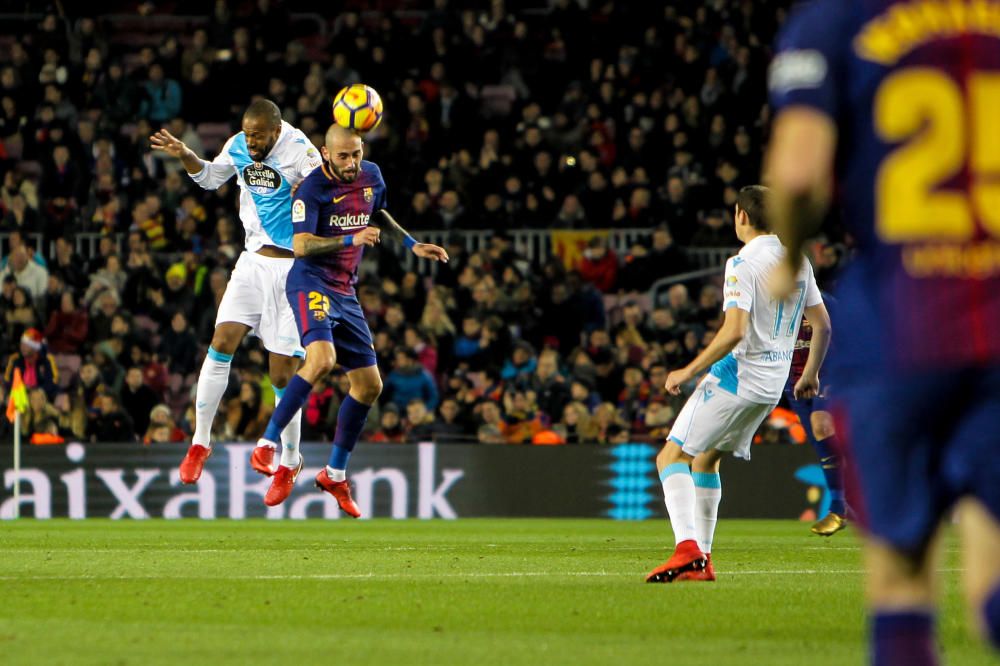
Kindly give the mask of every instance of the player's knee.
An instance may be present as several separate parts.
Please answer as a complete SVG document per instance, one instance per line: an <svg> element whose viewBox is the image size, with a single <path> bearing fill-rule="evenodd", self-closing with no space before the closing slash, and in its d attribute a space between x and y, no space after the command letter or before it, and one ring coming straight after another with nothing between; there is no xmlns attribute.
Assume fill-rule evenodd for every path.
<svg viewBox="0 0 1000 666"><path fill-rule="evenodd" d="M330 373L334 369L336 360L333 352L321 348L309 351L302 373L309 381L314 382Z"/></svg>
<svg viewBox="0 0 1000 666"><path fill-rule="evenodd" d="M671 464L677 463L682 461L684 455L681 447L672 442L668 441L656 456L656 465L658 470L662 470Z"/></svg>
<svg viewBox="0 0 1000 666"><path fill-rule="evenodd" d="M815 439L821 441L833 436L835 433L834 424L832 416L829 412L823 412L813 412L810 417L810 423Z"/></svg>
<svg viewBox="0 0 1000 666"><path fill-rule="evenodd" d="M381 378L376 375L371 382L367 383L357 388L360 395L360 402L370 405L375 403L382 391L383 385Z"/></svg>
<svg viewBox="0 0 1000 666"><path fill-rule="evenodd" d="M231 332L218 327L214 333L210 344L212 349L223 354L232 355L234 354L241 340L240 336Z"/></svg>

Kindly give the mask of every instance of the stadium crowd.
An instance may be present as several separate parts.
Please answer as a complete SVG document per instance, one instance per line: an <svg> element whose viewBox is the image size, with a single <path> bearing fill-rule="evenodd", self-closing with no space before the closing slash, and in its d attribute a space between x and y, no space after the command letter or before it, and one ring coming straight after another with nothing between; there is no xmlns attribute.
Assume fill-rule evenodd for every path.
<svg viewBox="0 0 1000 666"><path fill-rule="evenodd" d="M143 21L50 13L19 23L19 34L0 35L0 239L0 349L7 350L3 391L9 391L13 368L20 368L31 393L25 433L94 441L184 442L192 428L191 390L231 268L242 248L234 181L211 193L196 187L177 165L151 152L148 136L163 125L209 160L255 95L278 102L285 118L320 144L334 91L361 80L383 93L384 123L366 138L368 155L385 173L390 209L418 238L423 230L447 230L453 260L433 275L407 271L388 247L370 252L357 289L374 336L386 390L369 422L368 441L476 441L484 443L611 443L663 437L682 403L662 390L667 370L685 363L709 340L721 319L718 277L675 284L662 304L641 298L656 280L688 271L687 247L736 247L731 211L739 186L756 183L768 119L764 66L788 2L727 0L666 6L656 3L554 1L546 9L513 11L501 0L473 4L436 0L428 11L342 11L322 27L299 18L294 2L218 3L209 8L195 2L137 3ZM237 354L228 398L214 428L216 438L254 441L266 425L274 401L263 350L253 341ZM568 266L557 256L533 265L505 232L514 229L650 229L647 237L619 257L602 233L594 233L577 264ZM330 440L346 381L342 376L316 385L303 415L304 440ZM465 252L462 230L495 231L483 251ZM79 255L76 239L98 234L94 251ZM188 31L157 28L180 16L190 16ZM819 272L838 260L832 248L817 257Z"/></svg>

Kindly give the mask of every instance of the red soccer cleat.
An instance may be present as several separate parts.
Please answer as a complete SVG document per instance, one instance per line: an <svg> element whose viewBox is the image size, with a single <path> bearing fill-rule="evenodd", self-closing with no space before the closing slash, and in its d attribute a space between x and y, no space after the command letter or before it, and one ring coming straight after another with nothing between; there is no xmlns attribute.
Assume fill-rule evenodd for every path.
<svg viewBox="0 0 1000 666"><path fill-rule="evenodd" d="M212 453L211 449L197 444L192 444L189 448L179 467L179 476L181 481L185 484L193 484L197 482L202 472L204 464L207 459Z"/></svg>
<svg viewBox="0 0 1000 666"><path fill-rule="evenodd" d="M253 469L263 475L270 477L275 473L275 468L274 459L276 447L274 443L261 439L258 442L252 453L251 460L251 465Z"/></svg>
<svg viewBox="0 0 1000 666"><path fill-rule="evenodd" d="M652 583L664 582L669 583L676 579L683 572L703 570L707 564L707 558L700 550L695 540L690 539L681 542L677 545L671 558L648 574L645 582Z"/></svg>
<svg viewBox="0 0 1000 666"><path fill-rule="evenodd" d="M329 493L336 499L341 510L355 518L360 518L361 513L359 508L351 497L349 484L346 480L342 481L336 482L329 478L327 471L323 468L316 477L315 481L315 485L324 491Z"/></svg>
<svg viewBox="0 0 1000 666"><path fill-rule="evenodd" d="M702 581L711 582L716 580L714 569L711 558L711 554L706 554L706 565L704 569L698 570L687 571L678 575L675 579L676 582L685 581Z"/></svg>
<svg viewBox="0 0 1000 666"><path fill-rule="evenodd" d="M270 506L275 506L283 502L290 494L294 486L296 480L304 465L304 458L300 455L298 464L295 468L279 465L277 470L272 478L272 482L265 496L264 501L265 505Z"/></svg>

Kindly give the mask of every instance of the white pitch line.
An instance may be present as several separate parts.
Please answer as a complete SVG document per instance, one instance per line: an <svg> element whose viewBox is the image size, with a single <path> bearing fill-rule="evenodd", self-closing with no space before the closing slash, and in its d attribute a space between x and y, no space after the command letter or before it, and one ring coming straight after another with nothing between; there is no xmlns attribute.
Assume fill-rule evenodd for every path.
<svg viewBox="0 0 1000 666"><path fill-rule="evenodd" d="M51 580L259 580L366 580L421 579L432 580L444 578L453 579L543 577L570 577L593 578L621 577L625 578L642 577L644 573L612 572L605 571L549 572L476 572L464 573L458 572L436 573L377 573L373 572L349 574L288 574L256 575L200 576L160 574L147 575L143 574L134 575L130 574L115 575L101 574L49 575L0 575L0 581ZM800 569L796 570L746 570L716 573L720 576L799 575L862 575L866 571L859 569ZM947 568L937 570L941 573L963 572L962 568Z"/></svg>

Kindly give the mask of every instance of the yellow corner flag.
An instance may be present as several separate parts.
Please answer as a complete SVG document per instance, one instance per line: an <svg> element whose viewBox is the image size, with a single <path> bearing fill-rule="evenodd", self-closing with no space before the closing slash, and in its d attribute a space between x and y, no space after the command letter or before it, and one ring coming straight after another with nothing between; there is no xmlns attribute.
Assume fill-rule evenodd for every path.
<svg viewBox="0 0 1000 666"><path fill-rule="evenodd" d="M6 417L12 424L15 420L16 413L23 413L27 410L28 404L28 398L26 388L23 382L20 369L15 367L13 381L6 411Z"/></svg>

